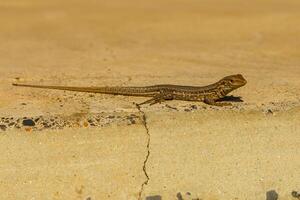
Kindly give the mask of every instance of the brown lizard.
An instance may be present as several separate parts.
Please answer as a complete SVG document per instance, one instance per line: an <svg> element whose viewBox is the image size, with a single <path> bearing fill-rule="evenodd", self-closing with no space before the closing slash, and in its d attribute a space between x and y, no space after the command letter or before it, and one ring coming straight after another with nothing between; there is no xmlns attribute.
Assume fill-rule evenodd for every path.
<svg viewBox="0 0 300 200"><path fill-rule="evenodd" d="M200 101L211 105L222 106L231 105L230 103L220 102L216 102L220 99L224 97L229 93L234 90L245 85L247 82L241 74L237 74L235 75L231 75L223 78L217 82L206 86L201 87L193 86L169 85L157 85L141 87L82 87L60 86L39 85L21 84L13 83L14 86L18 86L39 88L52 89L83 92L100 93L118 95L135 96L152 97L152 98L138 105L149 103L151 105L167 100Z"/></svg>

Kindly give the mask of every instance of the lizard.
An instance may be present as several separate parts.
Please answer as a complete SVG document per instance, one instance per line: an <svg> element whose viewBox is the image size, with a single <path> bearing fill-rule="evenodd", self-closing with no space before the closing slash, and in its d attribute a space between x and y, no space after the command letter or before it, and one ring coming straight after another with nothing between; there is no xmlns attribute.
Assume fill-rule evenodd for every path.
<svg viewBox="0 0 300 200"><path fill-rule="evenodd" d="M212 84L205 86L194 86L172 85L165 84L148 86L140 87L113 87L115 86L107 87L79 87L65 86L43 85L37 85L14 83L11 85L15 86L19 86L37 88L51 89L82 92L97 93L110 94L115 95L134 96L151 97L151 98L137 105L149 104L152 105L158 103L160 103L166 100L198 101L203 102L210 105L219 106L228 106L232 105L231 103L218 101L232 91L245 85L247 82L244 77L240 74L233 75L227 76L216 82Z"/></svg>

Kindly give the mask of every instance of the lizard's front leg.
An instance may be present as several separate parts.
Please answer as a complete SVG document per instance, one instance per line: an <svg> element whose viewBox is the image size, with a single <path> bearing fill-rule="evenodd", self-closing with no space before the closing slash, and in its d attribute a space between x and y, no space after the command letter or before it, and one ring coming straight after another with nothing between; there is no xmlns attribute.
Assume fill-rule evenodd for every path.
<svg viewBox="0 0 300 200"><path fill-rule="evenodd" d="M166 100L172 100L173 98L174 97L170 94L161 93L159 94L158 94L152 98L146 101L139 104L140 105L146 104L150 103L148 104L153 105L157 103L160 103Z"/></svg>
<svg viewBox="0 0 300 200"><path fill-rule="evenodd" d="M204 103L205 103L209 105L218 106L232 106L232 104L227 102L216 102L214 99L206 98L204 99Z"/></svg>

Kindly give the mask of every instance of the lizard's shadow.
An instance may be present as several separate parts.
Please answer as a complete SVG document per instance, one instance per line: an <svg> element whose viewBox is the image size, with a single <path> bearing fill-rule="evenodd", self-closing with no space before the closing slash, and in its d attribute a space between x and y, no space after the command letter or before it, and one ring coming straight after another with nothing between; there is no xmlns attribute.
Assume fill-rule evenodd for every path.
<svg viewBox="0 0 300 200"><path fill-rule="evenodd" d="M242 102L244 101L240 98L242 97L237 96L239 97L235 96L231 95L232 96L226 96L222 98L221 98L217 101L220 101L225 102L223 101L227 102L229 101L232 102Z"/></svg>

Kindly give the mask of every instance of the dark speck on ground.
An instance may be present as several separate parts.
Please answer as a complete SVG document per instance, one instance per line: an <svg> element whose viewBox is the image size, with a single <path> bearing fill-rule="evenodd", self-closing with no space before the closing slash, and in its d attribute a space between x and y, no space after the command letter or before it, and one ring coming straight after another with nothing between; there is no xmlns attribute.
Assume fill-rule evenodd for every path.
<svg viewBox="0 0 300 200"><path fill-rule="evenodd" d="M274 190L269 190L271 191L267 191L266 196L266 200L278 200L278 193Z"/></svg>
<svg viewBox="0 0 300 200"><path fill-rule="evenodd" d="M177 195L176 195L178 200L183 200L183 198L180 192L178 192Z"/></svg>
<svg viewBox="0 0 300 200"><path fill-rule="evenodd" d="M191 108L194 110L198 109L197 108L197 106L195 105L191 105Z"/></svg>
<svg viewBox="0 0 300 200"><path fill-rule="evenodd" d="M38 122L40 118L39 117L34 120L36 122Z"/></svg>
<svg viewBox="0 0 300 200"><path fill-rule="evenodd" d="M291 196L292 194L292 197L299 199L300 199L300 193L296 191L292 191Z"/></svg>
<svg viewBox="0 0 300 200"><path fill-rule="evenodd" d="M163 198L159 195L154 195L156 196L150 196L146 197L146 200L160 200Z"/></svg>

